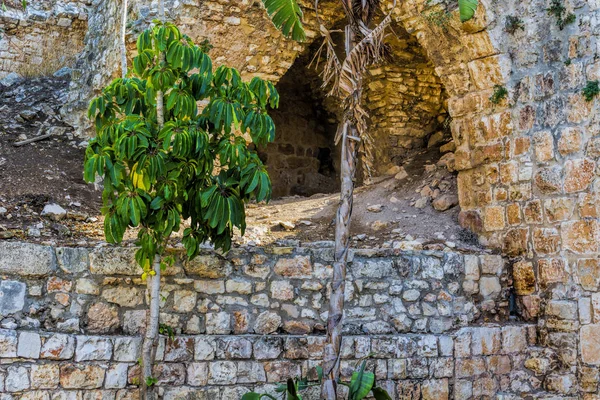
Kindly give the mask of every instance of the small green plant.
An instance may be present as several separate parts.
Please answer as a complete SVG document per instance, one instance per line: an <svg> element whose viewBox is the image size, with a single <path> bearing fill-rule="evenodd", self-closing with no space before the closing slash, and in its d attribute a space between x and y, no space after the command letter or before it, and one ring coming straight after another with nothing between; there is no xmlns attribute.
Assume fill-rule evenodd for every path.
<svg viewBox="0 0 600 400"><path fill-rule="evenodd" d="M565 60L564 63L565 66L569 66L573 63L572 62L571 58L569 58Z"/></svg>
<svg viewBox="0 0 600 400"><path fill-rule="evenodd" d="M492 94L489 99L493 104L497 105L501 103L502 101L508 97L508 91L504 86L500 85L494 85L494 90Z"/></svg>
<svg viewBox="0 0 600 400"><path fill-rule="evenodd" d="M175 330L170 325L164 324L159 324L159 334L166 336L171 340L173 340L175 336Z"/></svg>
<svg viewBox="0 0 600 400"><path fill-rule="evenodd" d="M147 377L145 382L148 387L150 387L154 385L158 382L158 379L154 377Z"/></svg>
<svg viewBox="0 0 600 400"><path fill-rule="evenodd" d="M510 34L514 34L519 30L523 30L524 32L524 25L522 19L518 17L512 16L507 16L505 22L505 31Z"/></svg>
<svg viewBox="0 0 600 400"><path fill-rule="evenodd" d="M447 28L448 25L452 17L450 13L444 10L436 10L421 14L423 18L429 23L438 27L443 28Z"/></svg>
<svg viewBox="0 0 600 400"><path fill-rule="evenodd" d="M600 94L600 85L598 80L594 80L596 81L588 81L585 88L584 88L582 92L584 97L586 101L591 102L594 98Z"/></svg>
<svg viewBox="0 0 600 400"><path fill-rule="evenodd" d="M566 8L563 3L563 0L552 0L550 7L548 10L548 14L553 16L556 18L557 24L560 30L563 30L566 26L575 22L577 17L572 13L568 13Z"/></svg>
<svg viewBox="0 0 600 400"><path fill-rule="evenodd" d="M374 373L366 370L366 360L363 360L359 369L353 372L351 379L349 383L338 381L338 384L348 387L348 400L360 400L365 399L371 393L376 400L391 400L390 395L382 388L375 385L375 377ZM323 372L320 366L315 367L318 379L316 383L309 383L308 378L289 378L286 383L281 383L276 387L275 391L286 395L283 399L292 400L302 400L302 396L300 392L312 386L320 386L323 378ZM242 396L241 400L259 400L263 398L268 398L272 400L278 400L270 394L261 394L253 392L249 392Z"/></svg>

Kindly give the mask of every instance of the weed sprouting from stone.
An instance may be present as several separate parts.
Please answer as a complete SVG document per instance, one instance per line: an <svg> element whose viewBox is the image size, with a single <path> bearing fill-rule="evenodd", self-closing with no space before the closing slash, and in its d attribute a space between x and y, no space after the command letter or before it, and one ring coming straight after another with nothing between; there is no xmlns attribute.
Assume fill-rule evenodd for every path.
<svg viewBox="0 0 600 400"><path fill-rule="evenodd" d="M598 80L594 80L596 81L588 81L582 92L583 95L586 101L589 102L593 101L594 98L600 94L600 85Z"/></svg>

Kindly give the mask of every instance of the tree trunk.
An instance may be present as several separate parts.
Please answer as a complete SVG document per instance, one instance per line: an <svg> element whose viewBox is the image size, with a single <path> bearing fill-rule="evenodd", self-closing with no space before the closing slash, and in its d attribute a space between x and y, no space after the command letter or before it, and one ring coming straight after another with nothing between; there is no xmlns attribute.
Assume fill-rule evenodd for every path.
<svg viewBox="0 0 600 400"><path fill-rule="evenodd" d="M123 0L122 10L121 31L121 60L122 74L122 78L126 78L127 74L127 61L126 38L127 13L128 4L128 0Z"/></svg>
<svg viewBox="0 0 600 400"><path fill-rule="evenodd" d="M141 400L154 400L158 397L154 385L148 386L148 378L152 378L152 370L155 360L158 345L159 333L160 293L160 278L161 274L160 261L160 255L156 253L152 268L155 274L147 277L147 286L149 294L150 310L147 321L146 332L142 348L142 368L143 376ZM164 125L164 99L162 91L157 91L157 104L156 108L157 114L157 121L160 130ZM159 0L159 17L164 23L164 5L163 0ZM165 59L165 55L161 52L160 57L161 64Z"/></svg>
<svg viewBox="0 0 600 400"><path fill-rule="evenodd" d="M147 385L148 379L153 377L152 372L152 368L155 360L156 350L158 346L159 330L160 294L160 276L161 272L159 255L155 255L153 266L154 276L149 275L146 279L147 287L149 295L150 311L147 318L146 331L142 347L142 374L143 378L142 387L142 400L152 400L156 399L155 387Z"/></svg>
<svg viewBox="0 0 600 400"><path fill-rule="evenodd" d="M344 127L345 133L342 139L341 172L341 185L340 204L336 216L335 249L333 269L332 288L330 296L326 344L324 348L324 376L326 380L323 385L322 396L329 400L335 400L337 395L337 381L339 377L340 352L342 336L345 286L347 257L350 239L350 227L353 203L354 181L358 148L355 129L347 120Z"/></svg>
<svg viewBox="0 0 600 400"><path fill-rule="evenodd" d="M321 396L328 400L337 400L337 382L339 378L340 353L342 337L345 285L348 252L350 240L350 226L352 213L354 184L356 169L359 140L356 127L344 116L343 126L340 179L341 183L340 203L336 214L335 243L335 249L333 269L332 288L330 296L326 343L324 349L323 371L325 380L323 384ZM354 37L351 27L347 25L345 31L345 52L348 57L354 46Z"/></svg>

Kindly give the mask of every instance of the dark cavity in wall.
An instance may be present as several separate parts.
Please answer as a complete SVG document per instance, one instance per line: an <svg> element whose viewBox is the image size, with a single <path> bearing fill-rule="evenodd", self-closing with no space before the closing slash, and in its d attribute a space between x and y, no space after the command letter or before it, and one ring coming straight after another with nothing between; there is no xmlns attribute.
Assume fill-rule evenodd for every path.
<svg viewBox="0 0 600 400"><path fill-rule="evenodd" d="M276 125L276 140L264 148L259 148L259 155L267 167L272 181L274 198L293 195L308 196L318 193L333 193L339 189L338 176L336 165L338 157L334 142L337 125L335 114L328 112L323 104L324 94L319 87L320 79L314 69L309 67L311 56L310 51L298 59L277 84L277 89L280 95L280 107L270 113Z"/></svg>

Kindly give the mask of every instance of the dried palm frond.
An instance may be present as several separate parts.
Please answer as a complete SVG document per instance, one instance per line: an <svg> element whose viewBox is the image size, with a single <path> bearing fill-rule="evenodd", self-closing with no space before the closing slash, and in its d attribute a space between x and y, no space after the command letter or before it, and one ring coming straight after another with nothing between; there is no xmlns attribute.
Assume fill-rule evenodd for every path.
<svg viewBox="0 0 600 400"><path fill-rule="evenodd" d="M391 22L391 15L387 15L379 25L365 35L360 42L356 44L343 62L341 74L339 81L340 88L347 96L351 96L359 89L363 74L367 70L368 66L379 63L382 59L383 52L381 50L383 46L383 40L385 36L385 30Z"/></svg>
<svg viewBox="0 0 600 400"><path fill-rule="evenodd" d="M381 0L353 0L352 9L353 15L356 20L362 22L367 25L372 22L373 18L380 6Z"/></svg>
<svg viewBox="0 0 600 400"><path fill-rule="evenodd" d="M339 81L342 65L335 51L335 45L331 36L331 33L337 31L329 31L319 20L321 34L324 38L323 44L319 48L310 63L309 68L315 63L315 69L318 69L318 65L324 49L326 50L325 59L325 65L321 74L322 82L321 88L327 88L331 83L331 90L326 94L329 96L338 96Z"/></svg>

